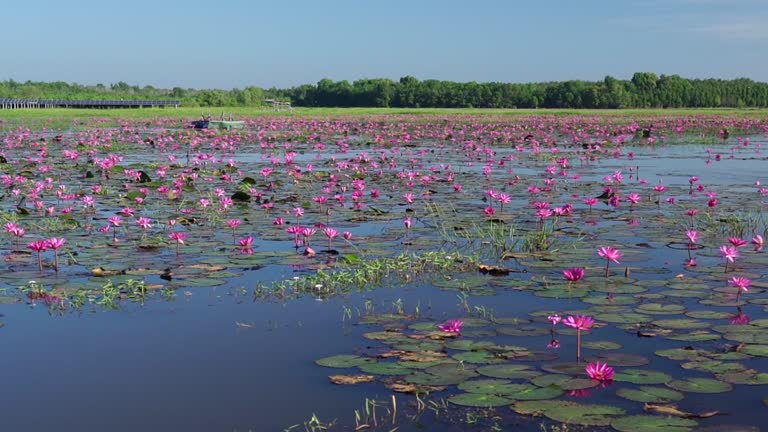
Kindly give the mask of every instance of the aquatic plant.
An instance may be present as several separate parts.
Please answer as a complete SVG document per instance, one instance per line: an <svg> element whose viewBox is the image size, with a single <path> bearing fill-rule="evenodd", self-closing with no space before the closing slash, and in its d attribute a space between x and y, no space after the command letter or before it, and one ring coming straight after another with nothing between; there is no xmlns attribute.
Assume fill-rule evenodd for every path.
<svg viewBox="0 0 768 432"><path fill-rule="evenodd" d="M605 278L608 278L609 274L609 265L611 261L612 261L618 264L622 254L618 249L611 247L600 247L597 252L599 256L605 258L606 262L605 273Z"/></svg>
<svg viewBox="0 0 768 432"><path fill-rule="evenodd" d="M577 362L581 361L581 332L590 330L595 323L594 319L590 316L581 315L571 316L570 315L561 321L564 325L575 329L577 333L577 349L576 358Z"/></svg>
<svg viewBox="0 0 768 432"><path fill-rule="evenodd" d="M597 380L603 382L609 382L613 380L614 376L614 369L610 367L605 363L602 363L599 361L592 363L588 363L585 369L588 375L592 379Z"/></svg>

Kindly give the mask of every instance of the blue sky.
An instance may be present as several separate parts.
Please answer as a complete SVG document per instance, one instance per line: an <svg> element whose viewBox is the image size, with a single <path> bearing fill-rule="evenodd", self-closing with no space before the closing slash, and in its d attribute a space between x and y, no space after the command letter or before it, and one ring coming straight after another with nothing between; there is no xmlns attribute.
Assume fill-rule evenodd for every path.
<svg viewBox="0 0 768 432"><path fill-rule="evenodd" d="M66 81L87 84L123 82L160 87L230 88L250 86L285 87L318 81L323 78L354 80L361 78L414 76L420 79L472 81L534 82L575 79L600 80L606 75L627 79L637 70L699 78L748 78L768 82L768 0L539 0L535 1L495 0L271 0L124 0L28 0L5 2L2 7L0 80Z"/></svg>

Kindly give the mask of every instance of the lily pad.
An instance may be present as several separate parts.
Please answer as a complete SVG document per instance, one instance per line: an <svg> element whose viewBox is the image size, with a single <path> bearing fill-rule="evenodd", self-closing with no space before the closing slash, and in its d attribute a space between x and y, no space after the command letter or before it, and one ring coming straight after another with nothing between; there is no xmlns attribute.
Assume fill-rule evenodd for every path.
<svg viewBox="0 0 768 432"><path fill-rule="evenodd" d="M596 387L600 384L598 381L586 378L580 378L557 374L549 374L547 375L543 375L536 377L531 380L532 383L540 387L556 386L564 390L578 390Z"/></svg>
<svg viewBox="0 0 768 432"><path fill-rule="evenodd" d="M649 363L649 359L643 356L632 354L616 352L606 352L602 353L595 353L589 356L589 361L599 361L610 364L611 366L628 367L642 366Z"/></svg>
<svg viewBox="0 0 768 432"><path fill-rule="evenodd" d="M738 363L718 361L719 360L700 360L696 361L683 363L681 365L682 369L696 370L704 372L716 373L722 373L737 372L745 370L744 366Z"/></svg>
<svg viewBox="0 0 768 432"><path fill-rule="evenodd" d="M732 385L728 383L708 378L691 378L683 380L674 380L665 384L674 389L685 392L700 393L720 393L732 390Z"/></svg>
<svg viewBox="0 0 768 432"><path fill-rule="evenodd" d="M635 384L665 384L673 379L671 375L662 372L640 369L626 369L619 372L615 373L614 378L615 381L624 382L629 382Z"/></svg>
<svg viewBox="0 0 768 432"><path fill-rule="evenodd" d="M475 407L496 407L510 404L513 400L491 394L471 393L463 393L451 397L447 400L451 403L462 406Z"/></svg>
<svg viewBox="0 0 768 432"><path fill-rule="evenodd" d="M687 309L684 306L676 304L652 303L640 304L636 309L637 312L655 315L674 315L682 313Z"/></svg>
<svg viewBox="0 0 768 432"><path fill-rule="evenodd" d="M520 414L527 415L543 415L552 420L565 423L587 426L608 426L616 416L624 415L625 411L621 408L607 405L584 404L580 404L568 401L545 401L523 401L517 402L512 405L512 409Z"/></svg>
<svg viewBox="0 0 768 432"><path fill-rule="evenodd" d="M478 379L466 381L458 385L459 389L469 393L491 394L508 396L517 393L527 387L529 385L523 384L513 384L510 380L496 379Z"/></svg>
<svg viewBox="0 0 768 432"><path fill-rule="evenodd" d="M688 361L694 360L704 356L705 352L694 349L680 348L669 349L659 350L655 352L656 355L674 360L681 361L685 360Z"/></svg>
<svg viewBox="0 0 768 432"><path fill-rule="evenodd" d="M710 324L705 322L694 319L684 318L679 319L674 319L656 320L651 323L659 327L673 329L702 329L710 327Z"/></svg>
<svg viewBox="0 0 768 432"><path fill-rule="evenodd" d="M641 386L637 389L629 388L621 388L617 390L616 394L623 398L638 402L649 403L666 403L683 400L684 396L683 393L668 388L648 386Z"/></svg>
<svg viewBox="0 0 768 432"><path fill-rule="evenodd" d="M679 341L699 342L704 341L709 341L721 339L721 336L717 334L702 330L679 334L675 334L666 336L667 339Z"/></svg>
<svg viewBox="0 0 768 432"><path fill-rule="evenodd" d="M500 363L505 361L504 359L497 357L492 353L487 351L469 351L456 354L452 356L455 359L462 362L481 364Z"/></svg>
<svg viewBox="0 0 768 432"><path fill-rule="evenodd" d="M628 312L626 313L601 313L596 315L595 318L601 321L612 323L622 324L641 323L650 321L652 318L647 315L640 314L636 313Z"/></svg>
<svg viewBox="0 0 768 432"><path fill-rule="evenodd" d="M496 329L499 334L514 336L541 336L549 334L550 329L545 327L527 326L518 326L514 327L500 327Z"/></svg>
<svg viewBox="0 0 768 432"><path fill-rule="evenodd" d="M374 363L375 359L353 355L337 355L333 356L322 358L315 361L315 363L321 366L335 368L348 368L360 366L365 364Z"/></svg>
<svg viewBox="0 0 768 432"><path fill-rule="evenodd" d="M752 344L748 344L741 349L742 353L754 356L763 357L768 357L768 345Z"/></svg>
<svg viewBox="0 0 768 432"><path fill-rule="evenodd" d="M477 369L477 372L485 376L496 378L512 379L525 378L531 378L540 375L541 373L525 365L505 364L494 365L484 366Z"/></svg>
<svg viewBox="0 0 768 432"><path fill-rule="evenodd" d="M725 319L729 318L733 315L728 312L719 311L703 310L696 311L690 311L685 313L685 315L692 318L701 319Z"/></svg>
<svg viewBox="0 0 768 432"><path fill-rule="evenodd" d="M523 389L513 394L512 394L506 396L518 400L542 400L553 399L560 396L564 393L564 390L558 386L552 385L544 387L540 387L529 385Z"/></svg>
<svg viewBox="0 0 768 432"><path fill-rule="evenodd" d="M359 368L362 372L369 374L380 375L406 375L411 373L414 371L397 363L385 362L378 362L376 363L371 363L360 365Z"/></svg>
<svg viewBox="0 0 768 432"><path fill-rule="evenodd" d="M632 416L621 417L613 420L610 424L613 428L621 432L688 432L698 425L696 421L689 419L677 417L667 416L666 417L653 415L636 415Z"/></svg>
<svg viewBox="0 0 768 432"><path fill-rule="evenodd" d="M754 370L751 369L734 372L723 373L716 375L717 379L729 383L734 384L757 385L763 385L768 384L768 373L760 373Z"/></svg>
<svg viewBox="0 0 768 432"><path fill-rule="evenodd" d="M610 341L587 341L582 343L582 346L585 348L600 350L614 350L622 348L622 345L618 343Z"/></svg>

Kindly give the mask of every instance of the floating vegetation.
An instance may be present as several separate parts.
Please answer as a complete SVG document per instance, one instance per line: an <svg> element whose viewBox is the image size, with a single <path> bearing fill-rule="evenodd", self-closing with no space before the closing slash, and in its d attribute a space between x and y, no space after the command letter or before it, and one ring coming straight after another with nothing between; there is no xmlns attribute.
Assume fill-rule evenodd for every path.
<svg viewBox="0 0 768 432"><path fill-rule="evenodd" d="M205 289L212 304L223 298L284 305L293 300L342 310L342 326L355 349L319 354L311 373L323 374L322 385L350 392L357 386L406 394L419 412L459 412L495 423L517 416L542 416L556 423L621 430L690 430L699 424L717 427L717 411L730 412L754 422L745 408L766 395L746 395L743 388L768 384L768 317L764 214L768 190L763 184L766 125L761 119L707 116L675 117L656 115L644 118L583 116L346 118L327 120L285 117L249 119L241 131L179 129L173 119L157 119L152 125L126 120L109 129L94 120L67 130L3 129L0 288L3 307L44 305L51 317L86 311L146 311L165 300L179 306ZM384 405L368 401L356 417L357 428L379 427ZM693 413L681 409L698 394L710 394L716 409ZM395 400L387 403L387 426L398 427ZM300 426L317 431L333 426L314 417ZM251 319L237 320L238 332L256 328ZM330 323L316 323L330 339Z"/></svg>

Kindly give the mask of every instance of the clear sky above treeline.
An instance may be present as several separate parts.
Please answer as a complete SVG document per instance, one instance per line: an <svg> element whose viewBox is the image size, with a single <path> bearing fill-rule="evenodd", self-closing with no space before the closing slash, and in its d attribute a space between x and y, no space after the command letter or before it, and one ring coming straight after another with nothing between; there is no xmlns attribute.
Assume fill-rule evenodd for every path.
<svg viewBox="0 0 768 432"><path fill-rule="evenodd" d="M768 0L549 0L527 1L501 0L400 0L378 1L356 0L204 0L136 0L115 2L100 0L27 0L2 3L0 79L77 82L83 84L124 82L166 88L177 86L197 88L288 87L330 78L334 80L412 76L422 80L533 82L579 79L597 81L608 75L628 80L635 71L675 74L690 78L748 78L768 82Z"/></svg>

